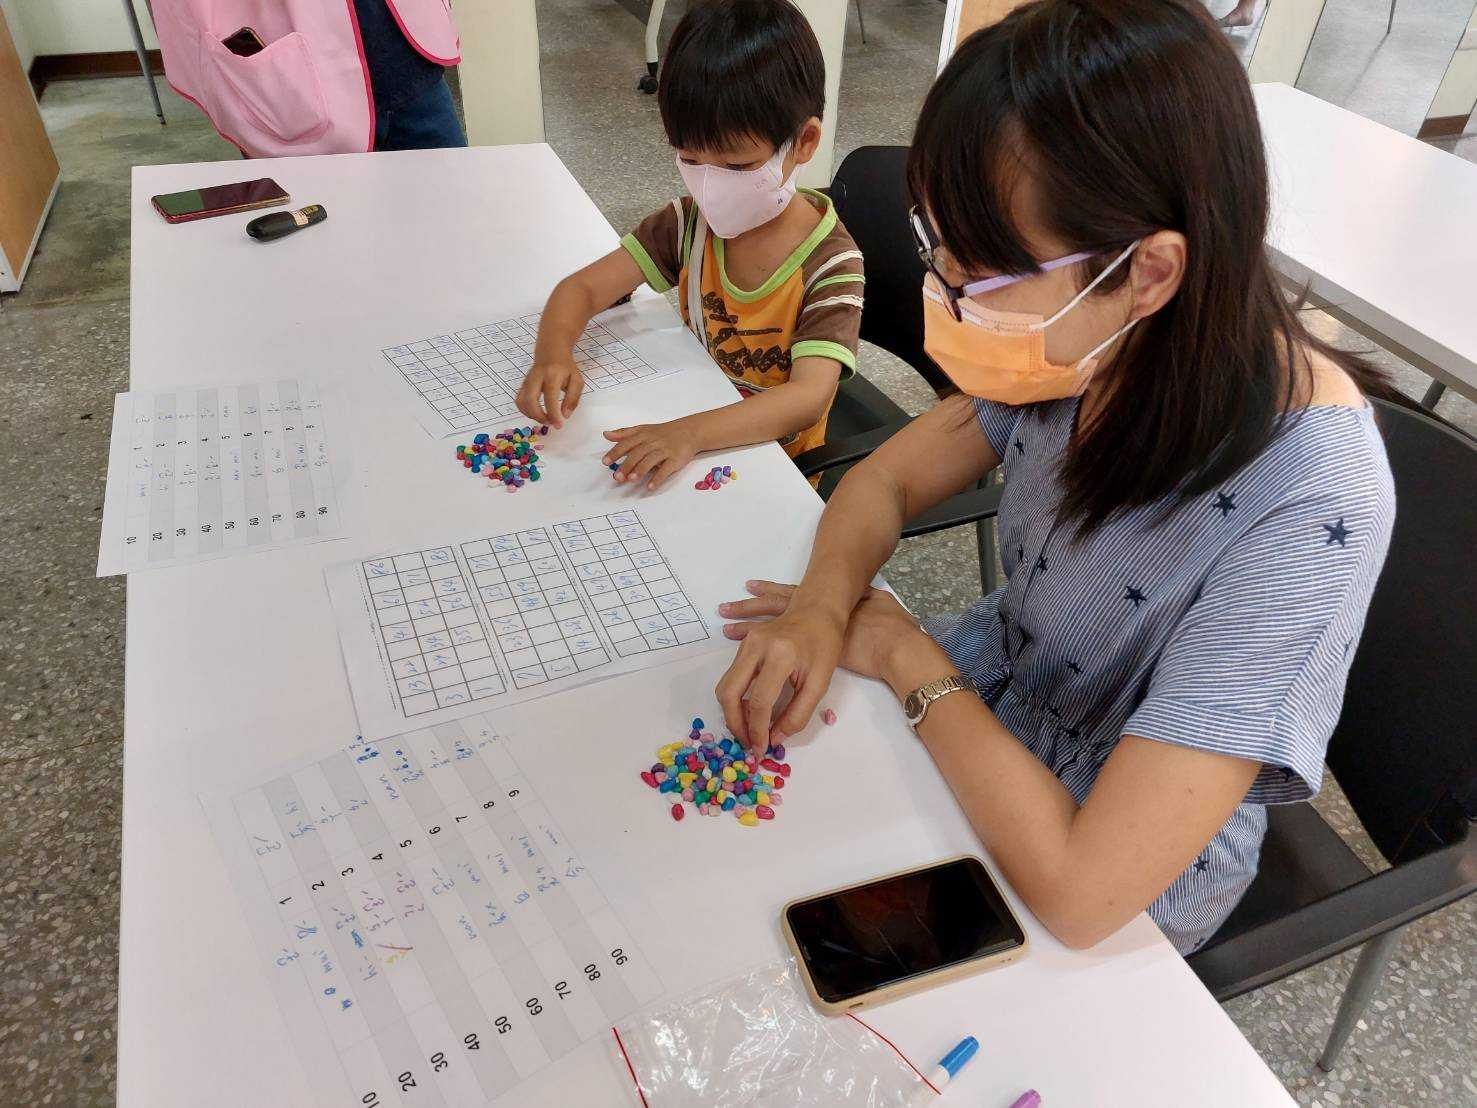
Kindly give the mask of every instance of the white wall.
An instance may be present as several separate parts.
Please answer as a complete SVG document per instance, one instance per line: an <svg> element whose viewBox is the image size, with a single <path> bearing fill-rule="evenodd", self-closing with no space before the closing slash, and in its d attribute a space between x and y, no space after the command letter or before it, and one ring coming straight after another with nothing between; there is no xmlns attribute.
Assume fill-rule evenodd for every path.
<svg viewBox="0 0 1477 1108"><path fill-rule="evenodd" d="M18 8L22 14L30 47L36 55L131 51L134 47L123 8L124 0L0 0L10 7ZM147 46L152 50L158 46L144 0L133 0Z"/></svg>
<svg viewBox="0 0 1477 1108"><path fill-rule="evenodd" d="M17 5L17 0L0 0L0 9L19 56L22 70L28 71L34 56L34 51L31 47L28 33Z"/></svg>
<svg viewBox="0 0 1477 1108"><path fill-rule="evenodd" d="M492 3L461 3L454 12L461 43L462 60L459 71L468 140L472 145L493 145L544 141L536 13L534 0L496 0Z"/></svg>
<svg viewBox="0 0 1477 1108"><path fill-rule="evenodd" d="M823 56L826 73L826 106L820 144L814 157L800 172L797 182L808 187L824 187L830 184L833 167L834 138L839 110L839 91L847 12L847 0L796 0L796 5L811 23Z"/></svg>

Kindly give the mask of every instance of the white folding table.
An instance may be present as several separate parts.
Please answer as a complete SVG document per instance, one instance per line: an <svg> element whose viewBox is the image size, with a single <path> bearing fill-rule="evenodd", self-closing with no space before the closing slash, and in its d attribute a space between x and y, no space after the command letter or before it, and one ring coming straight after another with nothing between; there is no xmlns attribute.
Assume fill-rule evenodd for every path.
<svg viewBox="0 0 1477 1108"><path fill-rule="evenodd" d="M1275 265L1291 287L1307 287L1316 306L1433 377L1434 384L1425 401L1430 407L1447 385L1477 400L1477 312L1473 312L1472 228L1477 226L1477 166L1282 83L1255 85L1256 102L1267 149L1272 189L1272 219L1267 241Z"/></svg>
<svg viewBox="0 0 1477 1108"><path fill-rule="evenodd" d="M598 460L601 429L731 402L734 392L692 339L684 372L586 400L567 430L551 439L544 483L501 496L454 468L448 442L432 442L373 371L382 347L538 308L557 278L615 246L615 234L547 145L144 167L134 169L132 211L132 387L234 382L296 373L345 386L371 513L365 528L347 539L133 575L128 588L118 1096L123 1106L306 1105L309 1086L203 816L198 793L253 785L280 762L344 747L356 725L322 573L325 564L495 524L516 526L639 501L639 494L616 491ZM782 955L777 910L789 897L981 847L885 688L842 674L826 699L840 719L792 741L793 788L778 820L753 832L718 821L670 822L635 776L682 718L716 712L711 691L731 652L720 651L536 701L512 710L509 725L543 737L536 763L523 768L547 800L576 769L631 793L619 806L568 802L554 812L674 994ZM956 1104L1004 1106L1032 1086L1051 1104L1229 1105L1290 1104L1287 1093L1145 915L1089 953L1064 949L1022 908L1032 948L1022 963L876 1010L875 1025L925 1065L967 1033L983 1047L948 1095ZM724 453L744 478L718 494L694 492L691 474L657 495L678 500L715 545L742 552L743 575L793 578L802 568L821 503L774 444ZM268 174L302 203L325 204L328 221L268 246L247 240L239 216L169 227L148 207L151 194ZM592 1040L520 1087L504 1104L627 1104L607 1041ZM743 896L694 896L693 873L742 879Z"/></svg>

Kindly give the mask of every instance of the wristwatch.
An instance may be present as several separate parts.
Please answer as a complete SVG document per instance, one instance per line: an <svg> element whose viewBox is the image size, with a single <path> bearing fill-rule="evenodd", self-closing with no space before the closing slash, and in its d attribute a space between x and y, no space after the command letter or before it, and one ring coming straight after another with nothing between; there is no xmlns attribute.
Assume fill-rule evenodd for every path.
<svg viewBox="0 0 1477 1108"><path fill-rule="evenodd" d="M931 703L951 693L958 691L976 691L972 682L964 675L953 675L942 679L927 683L908 694L903 700L903 707L908 723L916 729L923 720Z"/></svg>

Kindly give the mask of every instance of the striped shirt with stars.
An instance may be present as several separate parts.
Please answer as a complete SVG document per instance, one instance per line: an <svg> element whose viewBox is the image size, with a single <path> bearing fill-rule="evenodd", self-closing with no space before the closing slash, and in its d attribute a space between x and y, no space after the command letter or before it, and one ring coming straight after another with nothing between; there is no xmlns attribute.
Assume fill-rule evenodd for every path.
<svg viewBox="0 0 1477 1108"><path fill-rule="evenodd" d="M1057 471L1075 423L1076 399L1018 407L976 400L979 427L1002 460L1006 480L997 524L1007 583L955 618L925 621L925 626L976 685L1001 722L1053 772L1081 804L1124 734L1254 760L1262 766L1243 802L1197 858L1147 910L1182 954L1203 946L1230 913L1256 874L1268 804L1303 801L1319 791L1328 739L1338 718L1348 669L1388 545L1395 509L1393 483L1372 407L1314 406L1288 418L1270 446L1220 487L1180 504L1156 522L1161 505L1147 505L1114 518L1081 541L1057 512L1062 494Z"/></svg>

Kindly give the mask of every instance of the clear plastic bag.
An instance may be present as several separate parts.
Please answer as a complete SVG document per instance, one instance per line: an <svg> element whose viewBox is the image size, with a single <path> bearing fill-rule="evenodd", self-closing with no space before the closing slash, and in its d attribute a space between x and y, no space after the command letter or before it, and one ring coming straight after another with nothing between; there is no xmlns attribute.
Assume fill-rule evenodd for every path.
<svg viewBox="0 0 1477 1108"><path fill-rule="evenodd" d="M922 1077L895 1048L860 1021L849 1016L827 1017L815 1011L796 976L793 962L778 962L729 981L704 994L641 1013L613 1029L620 1067L629 1071L639 1091L638 1099L649 1108L782 1108L841 1105L863 1108L900 1108L934 1099Z"/></svg>

